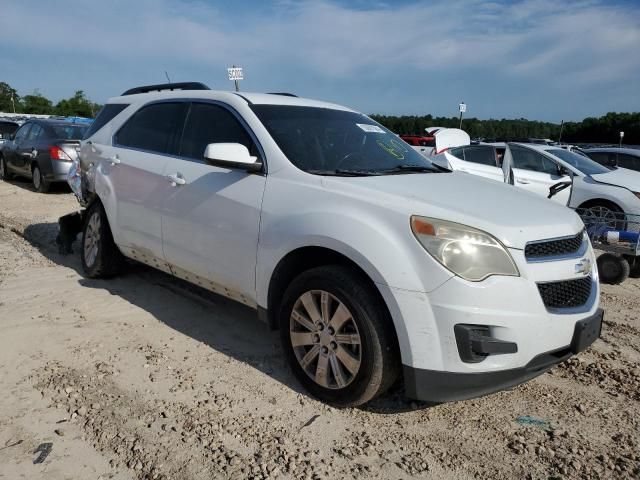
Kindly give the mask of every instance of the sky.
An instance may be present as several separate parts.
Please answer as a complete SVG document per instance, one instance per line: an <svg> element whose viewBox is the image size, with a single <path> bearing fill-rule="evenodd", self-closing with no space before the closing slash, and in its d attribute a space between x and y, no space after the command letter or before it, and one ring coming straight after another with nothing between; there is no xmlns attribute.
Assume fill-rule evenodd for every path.
<svg viewBox="0 0 640 480"><path fill-rule="evenodd" d="M0 78L25 95L37 90L56 102L80 89L99 104L133 86L166 82L165 70L173 81L200 81L215 89L230 90L226 67L235 64L244 68L245 79L240 84L241 91L288 91L302 96L340 103L370 114L457 116L460 101L467 103L467 116L482 118L524 118L556 122L576 120L613 111L640 111L640 0L580 0L450 1L277 0L273 1L157 0L2 0L0 7Z"/></svg>

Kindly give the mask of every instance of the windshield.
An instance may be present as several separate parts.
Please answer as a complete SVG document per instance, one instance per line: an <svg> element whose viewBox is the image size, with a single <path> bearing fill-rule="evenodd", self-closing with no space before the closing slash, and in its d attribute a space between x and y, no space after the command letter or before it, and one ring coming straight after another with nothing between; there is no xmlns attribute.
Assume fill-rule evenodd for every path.
<svg viewBox="0 0 640 480"><path fill-rule="evenodd" d="M88 126L74 125L51 125L54 132L54 136L56 139L67 140L79 140L83 138Z"/></svg>
<svg viewBox="0 0 640 480"><path fill-rule="evenodd" d="M294 106L268 105L254 105L251 107L288 159L298 168L310 173L323 175L358 174L364 175L421 172L435 172L442 171L396 135L364 115L358 113L325 108Z"/></svg>
<svg viewBox="0 0 640 480"><path fill-rule="evenodd" d="M563 160L582 173L586 175L591 175L611 172L610 170L592 160L591 159L563 149L546 149L547 152Z"/></svg>

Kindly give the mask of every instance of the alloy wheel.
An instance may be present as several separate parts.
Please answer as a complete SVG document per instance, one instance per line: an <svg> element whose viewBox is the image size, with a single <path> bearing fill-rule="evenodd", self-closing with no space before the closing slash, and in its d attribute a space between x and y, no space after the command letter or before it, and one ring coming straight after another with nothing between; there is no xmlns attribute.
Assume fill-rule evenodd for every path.
<svg viewBox="0 0 640 480"><path fill-rule="evenodd" d="M90 267L95 263L98 253L100 237L101 218L99 212L94 212L88 222L85 234L83 247L84 249L84 256L86 265Z"/></svg>
<svg viewBox="0 0 640 480"><path fill-rule="evenodd" d="M341 389L352 383L360 369L362 360L361 336L356 323L347 306L331 293L321 290L312 290L304 293L295 302L290 318L290 327L289 332L291 343L298 363L309 377L322 387L332 389Z"/></svg>
<svg viewBox="0 0 640 480"><path fill-rule="evenodd" d="M35 167L32 173L33 180L33 184L36 190L40 190L41 182L42 181L40 171L38 167Z"/></svg>

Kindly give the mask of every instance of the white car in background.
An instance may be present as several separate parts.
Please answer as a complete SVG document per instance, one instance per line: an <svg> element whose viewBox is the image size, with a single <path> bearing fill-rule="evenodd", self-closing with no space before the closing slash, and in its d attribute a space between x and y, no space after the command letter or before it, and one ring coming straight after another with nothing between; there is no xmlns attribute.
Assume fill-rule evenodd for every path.
<svg viewBox="0 0 640 480"><path fill-rule="evenodd" d="M503 148L497 144L488 145L482 144L464 146L450 149L433 158L434 163L446 168L462 171L503 182L509 180L503 171L502 158L506 149L511 152L512 160L513 184L518 187L545 197L549 196L550 187L562 182L573 182L572 188L563 190L551 198L556 202L567 205L572 208L588 208L594 210L600 216L605 216L610 212L640 215L640 173L622 168L611 170L586 157L556 146L531 144L507 143Z"/></svg>

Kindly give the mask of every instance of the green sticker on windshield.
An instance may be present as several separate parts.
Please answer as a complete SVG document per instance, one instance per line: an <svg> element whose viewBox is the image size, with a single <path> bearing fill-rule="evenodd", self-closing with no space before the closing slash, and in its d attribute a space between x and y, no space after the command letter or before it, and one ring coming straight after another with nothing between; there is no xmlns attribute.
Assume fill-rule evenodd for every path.
<svg viewBox="0 0 640 480"><path fill-rule="evenodd" d="M399 160L403 160L405 158L405 154L409 151L401 142L394 139L388 140L378 139L376 142L381 148L394 157Z"/></svg>

